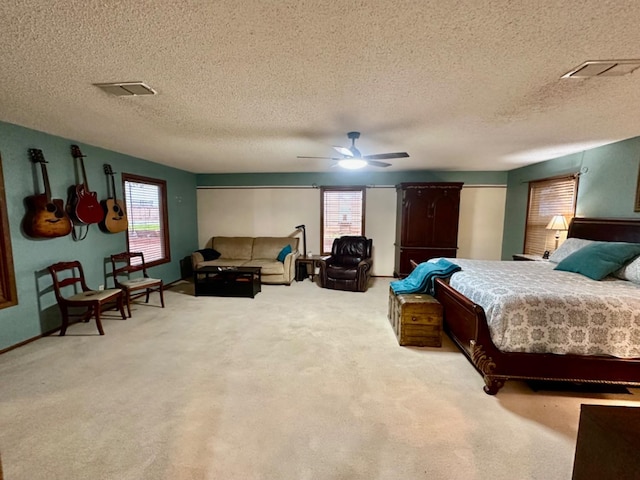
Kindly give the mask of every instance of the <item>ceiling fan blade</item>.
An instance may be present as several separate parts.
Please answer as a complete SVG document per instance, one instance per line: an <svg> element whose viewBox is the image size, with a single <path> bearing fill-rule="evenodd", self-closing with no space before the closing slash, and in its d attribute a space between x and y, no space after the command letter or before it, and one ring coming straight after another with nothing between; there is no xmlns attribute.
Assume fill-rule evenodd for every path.
<svg viewBox="0 0 640 480"><path fill-rule="evenodd" d="M391 166L391 164L383 162L372 160L367 160L367 164L371 166L380 167L387 167Z"/></svg>
<svg viewBox="0 0 640 480"><path fill-rule="evenodd" d="M297 156L297 158L306 159L321 159L332 160L337 161L342 159L340 158L330 157L326 157L308 156Z"/></svg>
<svg viewBox="0 0 640 480"><path fill-rule="evenodd" d="M399 158L404 158L409 157L409 154L405 152L397 152L393 153L378 154L368 155L364 155L363 158L369 160L379 160Z"/></svg>
<svg viewBox="0 0 640 480"><path fill-rule="evenodd" d="M333 146L334 149L339 153L345 156L349 157L353 157L354 155L352 151L348 148L339 146Z"/></svg>

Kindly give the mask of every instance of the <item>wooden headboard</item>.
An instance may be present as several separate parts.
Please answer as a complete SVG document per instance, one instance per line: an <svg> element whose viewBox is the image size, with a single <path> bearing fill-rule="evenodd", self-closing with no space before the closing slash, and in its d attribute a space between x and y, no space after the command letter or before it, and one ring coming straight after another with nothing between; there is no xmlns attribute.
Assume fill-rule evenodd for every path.
<svg viewBox="0 0 640 480"><path fill-rule="evenodd" d="M574 217L570 223L567 236L598 241L616 241L623 242L640 243L640 218L584 218Z"/></svg>

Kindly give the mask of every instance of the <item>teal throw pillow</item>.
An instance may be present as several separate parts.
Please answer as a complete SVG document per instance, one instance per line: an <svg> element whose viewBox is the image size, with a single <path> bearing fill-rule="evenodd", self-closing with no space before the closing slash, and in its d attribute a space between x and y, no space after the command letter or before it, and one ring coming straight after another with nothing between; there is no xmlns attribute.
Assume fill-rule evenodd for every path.
<svg viewBox="0 0 640 480"><path fill-rule="evenodd" d="M277 261L284 262L286 256L292 252L292 249L290 245L286 245L279 253L277 257Z"/></svg>
<svg viewBox="0 0 640 480"><path fill-rule="evenodd" d="M640 254L640 244L635 243L617 242L597 242L583 247L560 261L555 268L557 270L579 273L595 280L600 280L620 268L627 262Z"/></svg>

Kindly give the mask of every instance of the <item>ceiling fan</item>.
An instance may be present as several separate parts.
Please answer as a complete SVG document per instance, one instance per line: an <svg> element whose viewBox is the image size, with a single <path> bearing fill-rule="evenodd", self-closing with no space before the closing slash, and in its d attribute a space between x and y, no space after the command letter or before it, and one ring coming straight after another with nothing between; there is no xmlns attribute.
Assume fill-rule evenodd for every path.
<svg viewBox="0 0 640 480"><path fill-rule="evenodd" d="M355 147L355 140L360 137L360 132L347 132L348 139L351 139L351 147L348 148L339 146L332 146L336 151L342 155L342 157L323 157L299 156L296 158L304 158L325 159L337 161L340 167L350 169L357 169L362 168L368 165L378 167L389 167L391 163L382 162L377 160L383 160L409 157L408 153L404 152L386 153L382 154L362 155L360 151Z"/></svg>

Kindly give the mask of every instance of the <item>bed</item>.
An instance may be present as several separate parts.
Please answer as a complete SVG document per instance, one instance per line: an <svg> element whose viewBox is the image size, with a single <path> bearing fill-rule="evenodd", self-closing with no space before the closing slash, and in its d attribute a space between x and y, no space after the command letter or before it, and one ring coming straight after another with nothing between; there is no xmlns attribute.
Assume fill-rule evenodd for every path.
<svg viewBox="0 0 640 480"><path fill-rule="evenodd" d="M435 296L444 307L444 328L448 334L484 378L486 394L495 395L508 379L556 381L640 386L640 355L638 351L640 342L630 345L627 338L626 347L611 354L600 351L570 347L566 352L559 350L563 342L559 340L553 348L534 346L528 349L513 343L510 348L517 351L505 351L502 337L497 340L503 349L499 348L493 340L486 313L480 301L474 302L452 286L456 284L455 277L459 272L447 280L437 279L435 283ZM610 241L640 243L640 219L616 219L574 218L569 226L568 237L599 241ZM544 269L553 273L582 277L578 274L556 271L541 262L494 262L499 263L540 264L529 266L533 269ZM632 298L640 298L640 287L634 283L618 280L629 285L625 294L631 303ZM640 310L637 315L626 315L637 327L640 320ZM493 306L486 306L491 315L495 314ZM621 332L627 331L627 326L617 325ZM633 312L637 306L626 307L628 312ZM604 283L613 283L608 278ZM494 333L496 329L492 322Z"/></svg>

